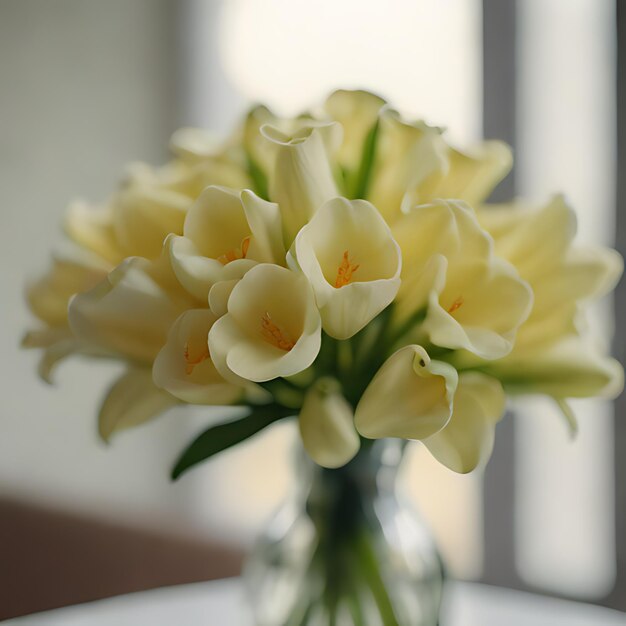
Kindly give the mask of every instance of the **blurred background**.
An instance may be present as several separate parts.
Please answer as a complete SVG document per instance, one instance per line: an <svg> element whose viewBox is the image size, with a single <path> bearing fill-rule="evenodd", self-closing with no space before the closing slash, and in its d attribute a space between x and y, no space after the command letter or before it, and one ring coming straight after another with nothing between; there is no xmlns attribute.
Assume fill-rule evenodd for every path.
<svg viewBox="0 0 626 626"><path fill-rule="evenodd" d="M495 193L495 201L521 194L537 201L562 190L579 212L579 240L626 248L626 219L615 210L626 198L618 172L626 172L626 141L618 141L626 126L626 51L626 18L615 0L384 0L147 0L0 0L0 179L2 322L0 329L0 618L151 587L237 574L245 550L289 489L292 427L280 425L171 484L167 475L178 452L212 417L207 409L176 409L147 426L119 435L109 447L98 440L94 412L116 366L72 361L62 365L53 388L36 379L36 353L20 351L18 342L31 320L22 297L24 281L46 268L51 250L61 241L60 223L66 205L78 196L94 201L106 199L130 161L165 162L169 136L178 126L200 126L224 134L252 102L263 101L280 113L293 114L340 86L366 88L379 92L407 114L448 127L451 138L462 145L484 137L505 139L515 148L516 168ZM518 406L499 427L495 454L484 475L458 476L436 465L417 445L405 469L405 486L430 521L453 576L626 608L626 442L625 403L579 402L580 434L573 443L551 407L534 398ZM605 301L594 313L593 326L610 341L614 303ZM626 309L626 294L620 288L616 300L621 319ZM614 344L623 363L623 330Z"/></svg>

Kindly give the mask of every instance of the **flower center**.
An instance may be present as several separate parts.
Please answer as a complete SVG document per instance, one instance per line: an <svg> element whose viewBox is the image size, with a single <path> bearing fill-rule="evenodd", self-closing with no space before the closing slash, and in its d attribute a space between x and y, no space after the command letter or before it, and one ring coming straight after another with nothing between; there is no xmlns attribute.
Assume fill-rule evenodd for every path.
<svg viewBox="0 0 626 626"><path fill-rule="evenodd" d="M198 350L192 350L189 342L186 342L184 350L184 357L187 364L186 367L186 374L191 375L194 369L194 367L200 364L210 357L208 346L209 345L203 344L194 347Z"/></svg>
<svg viewBox="0 0 626 626"><path fill-rule="evenodd" d="M461 307L464 303L464 298L460 295L451 305L448 309L448 313L452 314L453 313Z"/></svg>
<svg viewBox="0 0 626 626"><path fill-rule="evenodd" d="M335 281L335 288L340 288L350 283L352 278L352 274L358 270L361 264L354 264L350 261L348 250L344 251L342 260L338 268L337 275Z"/></svg>
<svg viewBox="0 0 626 626"><path fill-rule="evenodd" d="M282 330L279 326L272 321L269 312L265 312L261 321L261 331L265 339L270 343L276 347L287 352L293 348L295 344L289 337L287 333Z"/></svg>
<svg viewBox="0 0 626 626"><path fill-rule="evenodd" d="M242 240L240 248L234 248L228 251L224 254L218 257L217 259L222 265L226 265L232 261L246 258L248 251L251 237L247 236Z"/></svg>

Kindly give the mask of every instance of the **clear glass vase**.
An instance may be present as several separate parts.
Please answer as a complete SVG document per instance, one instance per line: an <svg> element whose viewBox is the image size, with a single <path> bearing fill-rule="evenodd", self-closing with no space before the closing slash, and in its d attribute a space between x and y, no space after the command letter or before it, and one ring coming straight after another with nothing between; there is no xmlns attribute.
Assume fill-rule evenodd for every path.
<svg viewBox="0 0 626 626"><path fill-rule="evenodd" d="M396 484L403 448L399 440L366 442L358 455L345 467L333 470L319 468L301 454L298 463L298 488L279 511L265 533L259 540L246 566L244 575L256 622L260 626L437 626L443 581L443 567L430 533L412 506L397 493Z"/></svg>

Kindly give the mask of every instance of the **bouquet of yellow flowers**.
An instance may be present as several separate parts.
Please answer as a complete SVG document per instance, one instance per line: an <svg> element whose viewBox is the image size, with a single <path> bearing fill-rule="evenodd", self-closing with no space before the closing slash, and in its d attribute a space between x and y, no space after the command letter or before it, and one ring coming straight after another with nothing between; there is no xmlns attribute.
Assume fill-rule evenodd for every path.
<svg viewBox="0 0 626 626"><path fill-rule="evenodd" d="M31 309L44 325L26 334L24 346L44 349L39 371L47 381L58 361L75 354L122 359L128 370L113 384L99 411L99 433L107 440L114 432L149 421L177 403L242 406L246 415L209 428L183 452L174 469L174 476L280 420L297 417L304 450L319 466L341 468L372 440L395 438L421 441L436 459L456 472L469 472L488 459L507 395L533 393L552 397L575 429L569 398L616 395L622 388L623 370L618 363L592 346L580 317L587 303L611 290L622 272L622 258L613 250L575 245L576 215L560 195L535 208L519 202L495 206L484 202L512 165L511 149L499 141L486 141L466 152L449 145L442 129L405 119L378 96L362 91L336 91L319 107L292 119L280 119L263 106L254 107L227 141L217 142L200 129L180 129L170 141L174 158L160 169L135 164L109 200L100 207L71 205L64 226L70 245L55 257L50 272L27 289Z"/></svg>
<svg viewBox="0 0 626 626"><path fill-rule="evenodd" d="M73 245L54 257L51 271L27 290L31 310L46 325L25 335L24 346L44 348L40 374L48 381L54 364L73 354L114 357L128 362L128 370L112 387L100 410L99 429L105 439L118 430L145 422L177 403L248 406L249 416L197 441L182 458L176 473L280 419L297 415L304 448L322 466L337 467L349 461L359 449L361 438L396 437L421 440L438 460L459 473L470 471L490 453L495 425L505 409L505 394L540 393L553 397L572 422L567 398L617 394L622 388L622 367L587 344L579 318L583 304L613 288L623 265L616 251L575 246L576 217L561 196L543 206L487 205L483 202L511 167L511 151L501 142L489 141L466 153L449 146L441 129L405 120L379 97L365 92L336 91L318 111L280 120L262 105L251 110L240 128L224 143L216 143L201 130L183 129L172 137L173 160L160 169L136 164L104 207L70 206L64 228Z"/></svg>
<svg viewBox="0 0 626 626"><path fill-rule="evenodd" d="M149 420L176 403L247 406L249 415L200 437L181 458L175 473L254 434L274 421L297 415L304 448L319 465L337 468L352 459L364 438L397 437L422 441L438 460L457 472L469 472L490 455L495 425L505 409L505 394L541 393L553 397L573 425L567 398L617 394L622 388L622 367L590 346L580 320L584 304L612 289L622 270L622 258L613 250L575 245L576 216L561 196L540 207L483 204L511 166L511 150L501 142L487 141L466 153L449 146L441 129L404 119L377 96L363 91L337 91L318 109L293 119L279 119L263 106L254 107L233 135L220 144L199 129L182 129L172 137L173 160L160 169L134 164L114 195L101 208L75 204L68 211L64 229L73 246L55 257L51 271L27 290L31 309L45 325L26 334L24 346L44 349L39 373L48 381L55 364L74 353L123 359L129 369L112 387L100 410L99 427L102 437Z"/></svg>

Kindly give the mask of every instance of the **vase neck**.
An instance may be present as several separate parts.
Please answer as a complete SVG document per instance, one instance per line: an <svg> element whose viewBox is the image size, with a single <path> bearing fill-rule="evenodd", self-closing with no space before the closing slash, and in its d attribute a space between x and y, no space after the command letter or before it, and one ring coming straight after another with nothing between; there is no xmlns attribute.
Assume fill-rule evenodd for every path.
<svg viewBox="0 0 626 626"><path fill-rule="evenodd" d="M303 467L307 480L303 481L301 495L305 499L307 508L312 518L325 518L329 515L338 515L347 522L349 518L367 517L376 501L382 497L395 497L395 490L397 475L404 448L400 440L380 440L374 442L366 441L357 455L345 466L335 469L322 468L307 460Z"/></svg>

